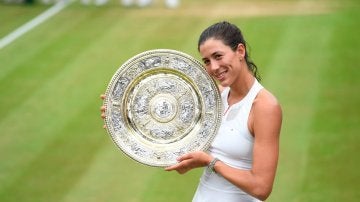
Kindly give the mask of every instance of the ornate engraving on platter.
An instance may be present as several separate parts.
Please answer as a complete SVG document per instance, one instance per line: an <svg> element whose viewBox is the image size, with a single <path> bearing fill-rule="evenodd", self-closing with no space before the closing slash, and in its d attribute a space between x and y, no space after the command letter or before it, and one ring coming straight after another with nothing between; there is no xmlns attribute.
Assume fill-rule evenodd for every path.
<svg viewBox="0 0 360 202"><path fill-rule="evenodd" d="M221 119L221 106L219 92L215 83L208 75L199 62L188 55L177 51L165 49L159 49L144 52L130 59L119 68L111 80L108 86L104 103L106 110L105 122L107 130L115 144L126 154L133 159L146 165L163 167L176 163L177 157L191 151L200 150L206 150L209 146L217 132Z"/></svg>

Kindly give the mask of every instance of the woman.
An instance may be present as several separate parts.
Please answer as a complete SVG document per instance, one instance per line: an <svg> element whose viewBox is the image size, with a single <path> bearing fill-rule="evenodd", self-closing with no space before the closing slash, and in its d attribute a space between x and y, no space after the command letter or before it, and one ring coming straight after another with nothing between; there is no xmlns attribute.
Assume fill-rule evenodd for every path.
<svg viewBox="0 0 360 202"><path fill-rule="evenodd" d="M259 78L256 66L250 59L246 47L246 43L239 28L229 22L219 22L204 30L199 39L198 48L205 66L208 73L219 82L222 90L222 99L224 106L223 119L217 135L207 153L199 151L186 154L178 158L178 164L165 168L168 172L174 170L182 174L194 168L207 166L201 178L193 200L194 202L217 201L225 202L254 201L265 200L271 193L276 171L279 148L279 137L282 119L281 108L275 97L258 83Z"/></svg>
<svg viewBox="0 0 360 202"><path fill-rule="evenodd" d="M281 108L275 97L258 82L259 78L256 65L250 59L246 47L246 43L238 27L228 22L219 22L207 28L200 36L198 44L198 49L208 73L218 81L220 85L222 101L224 105L223 119L218 132L208 152L197 151L186 154L178 158L178 163L164 169L169 172L175 170L182 175L192 169L206 166L192 202L250 202L264 200L270 195L275 177L279 150L279 140L282 118ZM102 107L103 112L106 108ZM105 117L104 112L101 116Z"/></svg>

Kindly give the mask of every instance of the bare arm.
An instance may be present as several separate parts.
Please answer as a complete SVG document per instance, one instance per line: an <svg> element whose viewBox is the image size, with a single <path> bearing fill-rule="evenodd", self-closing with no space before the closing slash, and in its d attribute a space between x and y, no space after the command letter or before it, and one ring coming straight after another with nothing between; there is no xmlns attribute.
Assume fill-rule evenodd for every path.
<svg viewBox="0 0 360 202"><path fill-rule="evenodd" d="M254 134L255 138L253 153L253 165L251 170L247 171L233 168L228 166L221 162L217 163L215 166L215 170L232 183L248 193L262 200L264 200L270 195L272 188L275 176L278 158L279 148L279 140L282 118L282 114L281 109L275 98L268 92L264 90L255 101L249 119L249 129Z"/></svg>
<svg viewBox="0 0 360 202"><path fill-rule="evenodd" d="M220 161L215 164L215 171L239 188L259 199L264 200L270 195L275 176L278 158L280 127L281 129L282 114L281 109L275 98L270 93L263 89L254 102L249 118L249 129L254 134L255 138L253 153L253 165L251 170L243 170L231 167ZM187 154L179 158L179 163L173 166L166 168L167 171L175 170L182 174L194 168L208 165L213 158L209 155L203 152L192 152L194 153Z"/></svg>

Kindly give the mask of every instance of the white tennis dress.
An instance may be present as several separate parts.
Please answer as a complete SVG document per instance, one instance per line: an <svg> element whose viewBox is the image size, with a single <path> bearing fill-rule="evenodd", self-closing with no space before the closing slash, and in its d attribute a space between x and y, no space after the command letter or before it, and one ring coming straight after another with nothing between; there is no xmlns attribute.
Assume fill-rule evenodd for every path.
<svg viewBox="0 0 360 202"><path fill-rule="evenodd" d="M254 100L258 93L263 87L256 79L253 85L246 96L240 101L234 104L229 108L227 100L229 94L230 88L225 88L221 95L224 108L224 115L218 133L209 149L209 153L231 167L247 170L252 169L254 139L248 128L248 117ZM202 175L197 189L192 202L258 202L259 200L246 193L216 173L210 171L206 168Z"/></svg>

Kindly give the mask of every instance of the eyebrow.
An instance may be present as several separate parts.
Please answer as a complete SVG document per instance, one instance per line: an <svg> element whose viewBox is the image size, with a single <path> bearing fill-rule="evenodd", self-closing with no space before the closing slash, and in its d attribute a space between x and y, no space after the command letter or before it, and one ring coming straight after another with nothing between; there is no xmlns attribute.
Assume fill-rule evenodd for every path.
<svg viewBox="0 0 360 202"><path fill-rule="evenodd" d="M210 57L214 57L215 55L219 54L223 55L221 51L216 51L210 55ZM202 58L203 61L207 59L208 58Z"/></svg>

